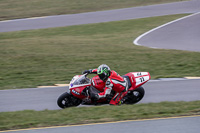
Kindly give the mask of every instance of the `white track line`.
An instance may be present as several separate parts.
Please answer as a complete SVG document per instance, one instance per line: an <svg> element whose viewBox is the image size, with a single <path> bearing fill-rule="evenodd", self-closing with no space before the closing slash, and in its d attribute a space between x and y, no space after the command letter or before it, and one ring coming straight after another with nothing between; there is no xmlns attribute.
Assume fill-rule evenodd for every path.
<svg viewBox="0 0 200 133"><path fill-rule="evenodd" d="M146 35L158 29L159 29L168 25L176 22L187 18L195 15L199 14L200 12L195 13L184 17L183 17L170 22L162 25L151 30L143 34L136 38L133 42L133 44L138 45L142 45L138 43L139 40ZM153 48L152 46L151 48Z"/></svg>

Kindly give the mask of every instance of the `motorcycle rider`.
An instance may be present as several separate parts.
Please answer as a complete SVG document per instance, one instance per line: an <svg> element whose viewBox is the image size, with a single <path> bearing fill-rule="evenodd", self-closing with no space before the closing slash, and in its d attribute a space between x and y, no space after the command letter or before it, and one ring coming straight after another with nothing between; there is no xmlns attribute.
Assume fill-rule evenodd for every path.
<svg viewBox="0 0 200 133"><path fill-rule="evenodd" d="M127 94L128 90L128 83L126 79L126 78L121 77L120 75L113 70L110 69L106 64L102 64L96 69L92 69L86 70L82 73L85 74L85 73L92 74L97 74L102 81L105 82L105 86L104 91L97 94L92 94L90 95L91 99L93 99L97 100L101 98L105 98L105 97L109 96L112 90L115 91L115 94L110 101L111 102L108 104L114 105L120 105L121 103L122 98Z"/></svg>

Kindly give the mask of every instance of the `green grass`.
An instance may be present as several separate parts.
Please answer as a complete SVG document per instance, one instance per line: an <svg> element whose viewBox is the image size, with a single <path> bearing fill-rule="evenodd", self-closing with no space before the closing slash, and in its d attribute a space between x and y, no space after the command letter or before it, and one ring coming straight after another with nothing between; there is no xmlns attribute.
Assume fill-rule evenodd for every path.
<svg viewBox="0 0 200 133"><path fill-rule="evenodd" d="M34 111L30 110L14 112L0 112L0 130L16 129L20 129L34 127L42 127L51 126L81 124L101 122L105 122L125 120L133 120L150 118L171 117L175 116L196 115L200 115L200 101L195 101L191 102L163 102L159 103L141 104L132 105L112 106L103 106L89 107L91 108L85 107L77 108L75 107L62 110L54 110Z"/></svg>
<svg viewBox="0 0 200 133"><path fill-rule="evenodd" d="M3 20L32 17L47 16L52 15L69 14L85 12L114 9L118 8L122 8L138 6L156 4L173 2L178 1L184 1L182 0L0 0L0 21Z"/></svg>
<svg viewBox="0 0 200 133"><path fill-rule="evenodd" d="M147 71L151 73L152 78L169 77L200 76L200 52L192 52L173 50L164 50L154 49L133 45L132 41L141 34L162 24L184 16L185 15L173 15L169 16L157 17L123 21L84 25L47 29L24 31L4 33L0 33L0 89L28 88L43 85L51 85L57 83L68 83L74 75L79 74L85 69L96 68L101 64L105 63L121 75L134 71Z"/></svg>

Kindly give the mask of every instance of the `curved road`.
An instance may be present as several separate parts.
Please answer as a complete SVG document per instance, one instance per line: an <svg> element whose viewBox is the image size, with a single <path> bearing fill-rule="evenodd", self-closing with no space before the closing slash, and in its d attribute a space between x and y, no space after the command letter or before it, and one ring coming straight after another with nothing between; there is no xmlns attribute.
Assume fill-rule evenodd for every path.
<svg viewBox="0 0 200 133"><path fill-rule="evenodd" d="M172 49L183 50L200 52L200 12L193 14L177 20L171 22L163 25L145 33L137 38L136 39L134 42L136 45L140 45L149 47L154 48Z"/></svg>
<svg viewBox="0 0 200 133"><path fill-rule="evenodd" d="M120 9L104 11L90 12L86 13L74 14L65 15L51 16L32 18L21 19L4 21L0 21L0 32L18 31L21 30L39 29L43 28L60 27L74 25L96 23L114 21L125 20L141 18L157 16L169 15L173 14L194 13L199 12L200 10L200 0L192 0L190 1L176 2L167 4L163 4L146 6L137 7Z"/></svg>

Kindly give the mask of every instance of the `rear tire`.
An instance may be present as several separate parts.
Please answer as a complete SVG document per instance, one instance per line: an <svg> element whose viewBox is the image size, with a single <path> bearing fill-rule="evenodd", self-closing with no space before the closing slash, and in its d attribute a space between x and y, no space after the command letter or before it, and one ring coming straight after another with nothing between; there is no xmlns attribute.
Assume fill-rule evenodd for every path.
<svg viewBox="0 0 200 133"><path fill-rule="evenodd" d="M128 93L125 97L125 102L123 103L128 104L134 104L138 102L144 97L145 91L143 87L139 87L134 90L129 92Z"/></svg>
<svg viewBox="0 0 200 133"><path fill-rule="evenodd" d="M61 95L59 97L57 101L57 105L61 108L64 108L62 109L69 107L76 106L80 105L81 101L81 100L75 97L71 94L70 94L67 92L66 92Z"/></svg>

